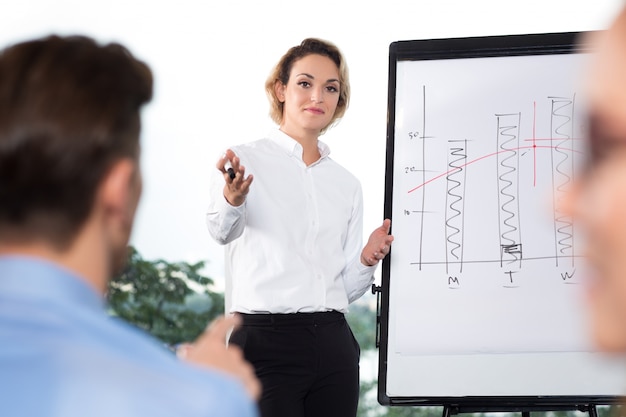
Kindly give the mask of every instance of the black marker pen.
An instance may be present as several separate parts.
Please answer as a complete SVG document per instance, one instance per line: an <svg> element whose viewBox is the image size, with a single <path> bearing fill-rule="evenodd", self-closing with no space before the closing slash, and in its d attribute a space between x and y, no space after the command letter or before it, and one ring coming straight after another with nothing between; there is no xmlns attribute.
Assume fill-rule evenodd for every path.
<svg viewBox="0 0 626 417"><path fill-rule="evenodd" d="M236 174L234 170L231 165L230 161L226 161L225 166L227 172L231 180L234 180L236 176Z"/></svg>

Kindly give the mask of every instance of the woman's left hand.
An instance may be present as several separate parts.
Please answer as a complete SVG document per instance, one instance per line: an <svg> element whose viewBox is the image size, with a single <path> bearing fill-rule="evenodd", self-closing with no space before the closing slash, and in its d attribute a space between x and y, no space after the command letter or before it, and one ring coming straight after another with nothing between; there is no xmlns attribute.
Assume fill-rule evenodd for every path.
<svg viewBox="0 0 626 417"><path fill-rule="evenodd" d="M363 249L361 255L361 261L364 265L369 266L375 265L389 253L391 244L394 239L393 235L389 235L391 224L390 219L385 219L382 225L373 231L370 236L367 243Z"/></svg>

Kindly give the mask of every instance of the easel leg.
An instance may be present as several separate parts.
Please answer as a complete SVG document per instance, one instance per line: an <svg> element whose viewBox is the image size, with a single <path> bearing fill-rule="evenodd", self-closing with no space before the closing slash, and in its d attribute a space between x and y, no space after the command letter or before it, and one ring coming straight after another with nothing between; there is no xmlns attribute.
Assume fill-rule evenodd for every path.
<svg viewBox="0 0 626 417"><path fill-rule="evenodd" d="M458 409L454 406L446 406L448 405L444 406L443 411L442 417L450 417L454 415L458 414Z"/></svg>

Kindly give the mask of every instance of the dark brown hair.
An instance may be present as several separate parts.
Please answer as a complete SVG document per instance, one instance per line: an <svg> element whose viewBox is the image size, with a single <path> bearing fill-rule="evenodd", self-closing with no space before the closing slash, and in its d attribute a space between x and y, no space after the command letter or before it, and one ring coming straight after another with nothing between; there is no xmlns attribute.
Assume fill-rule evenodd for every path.
<svg viewBox="0 0 626 417"><path fill-rule="evenodd" d="M116 43L100 46L92 39L81 36L51 37L25 42L9 47L0 53L0 237L4 236L4 231L12 231L26 237L42 236L58 243L66 244L87 218L92 208L97 187L115 161L125 157L137 160L139 151L140 107L152 99L152 73L145 64L135 59L126 48Z"/></svg>
<svg viewBox="0 0 626 417"><path fill-rule="evenodd" d="M274 87L277 80L286 86L294 63L300 59L313 54L321 55L329 58L336 64L339 73L340 89L340 94L336 110L328 126L323 129L322 133L344 115L349 103L350 93L350 85L347 65L343 56L339 49L332 43L324 40L313 38L306 38L300 44L289 49L276 65L266 81L265 85L266 93L270 102L270 116L275 123L280 124L282 121L284 104L277 97Z"/></svg>

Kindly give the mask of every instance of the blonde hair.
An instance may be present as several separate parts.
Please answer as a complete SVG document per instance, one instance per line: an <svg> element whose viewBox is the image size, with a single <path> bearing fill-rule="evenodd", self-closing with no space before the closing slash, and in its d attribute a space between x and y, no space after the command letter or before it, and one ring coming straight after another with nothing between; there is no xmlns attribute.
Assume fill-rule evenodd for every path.
<svg viewBox="0 0 626 417"><path fill-rule="evenodd" d="M325 56L331 59L337 66L339 74L340 88L339 100L334 114L329 124L322 129L320 133L322 134L329 128L335 124L345 113L348 107L350 94L350 87L348 69L344 57L338 48L330 42L315 38L306 38L300 44L291 48L283 55L270 74L266 81L265 86L266 93L270 104L270 109L269 114L273 121L278 124L282 123L284 103L280 101L276 95L275 88L276 82L281 82L284 86L288 82L290 73L294 63L298 60L309 55L315 54Z"/></svg>

